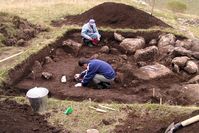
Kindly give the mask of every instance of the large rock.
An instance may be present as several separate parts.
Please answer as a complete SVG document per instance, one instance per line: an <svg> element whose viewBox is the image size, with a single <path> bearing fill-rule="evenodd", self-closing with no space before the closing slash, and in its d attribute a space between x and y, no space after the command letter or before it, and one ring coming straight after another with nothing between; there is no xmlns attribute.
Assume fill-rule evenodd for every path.
<svg viewBox="0 0 199 133"><path fill-rule="evenodd" d="M65 41L61 44L64 46L64 49L66 52L73 53L76 55L78 54L79 50L82 46L82 44L74 41L70 39L69 39Z"/></svg>
<svg viewBox="0 0 199 133"><path fill-rule="evenodd" d="M125 51L125 53L133 54L136 50L141 49L145 46L145 42L144 38L140 37L136 38L127 38L123 40L120 44L120 47L123 48L121 49Z"/></svg>
<svg viewBox="0 0 199 133"><path fill-rule="evenodd" d="M192 51L199 52L199 40L197 39L193 40L192 41L192 46L190 50Z"/></svg>
<svg viewBox="0 0 199 133"><path fill-rule="evenodd" d="M167 53L172 51L173 50L176 38L173 34L168 34L164 35L160 35L159 38L158 46L159 50L162 54L167 54Z"/></svg>
<svg viewBox="0 0 199 133"><path fill-rule="evenodd" d="M191 57L192 51L186 49L182 47L175 47L172 52L172 54L174 57L179 56L186 56Z"/></svg>
<svg viewBox="0 0 199 133"><path fill-rule="evenodd" d="M150 80L158 78L160 78L173 74L173 72L168 68L163 65L156 63L158 64L153 65L149 65L142 67L139 68L138 71L137 71L134 73L137 78L140 79L146 80Z"/></svg>
<svg viewBox="0 0 199 133"><path fill-rule="evenodd" d="M189 80L188 83L191 84L199 84L199 75L196 75L196 76Z"/></svg>
<svg viewBox="0 0 199 133"><path fill-rule="evenodd" d="M185 67L187 62L190 58L186 56L181 56L183 57L175 57L172 61L172 65L176 64L177 65L180 67Z"/></svg>
<svg viewBox="0 0 199 133"><path fill-rule="evenodd" d="M114 31L114 36L115 40L120 41L120 42L124 40L125 39L122 35L115 32Z"/></svg>
<svg viewBox="0 0 199 133"><path fill-rule="evenodd" d="M175 46L178 47L182 47L188 50L192 47L192 40L188 39L186 40L182 40L184 41L178 40L177 39Z"/></svg>
<svg viewBox="0 0 199 133"><path fill-rule="evenodd" d="M198 72L198 67L196 63L192 61L188 61L186 64L186 67L185 65L184 70L188 72L189 74L193 74Z"/></svg>
<svg viewBox="0 0 199 133"><path fill-rule="evenodd" d="M144 49L137 50L134 55L134 56L137 62L138 61L151 61L155 60L156 56L157 58L158 52L158 48L155 46L151 46L149 47L148 47Z"/></svg>
<svg viewBox="0 0 199 133"><path fill-rule="evenodd" d="M193 52L191 53L192 57L193 57L197 59L199 59L199 52Z"/></svg>

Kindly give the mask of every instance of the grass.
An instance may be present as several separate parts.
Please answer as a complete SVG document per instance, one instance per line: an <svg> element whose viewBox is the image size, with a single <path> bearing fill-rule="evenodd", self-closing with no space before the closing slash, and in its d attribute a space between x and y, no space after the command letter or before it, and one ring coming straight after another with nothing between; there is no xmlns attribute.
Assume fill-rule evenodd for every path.
<svg viewBox="0 0 199 133"><path fill-rule="evenodd" d="M94 102L89 100L81 101L83 102L78 102L67 100L59 100L51 98L49 98L48 103L48 111L45 113L49 113L51 114L49 118L47 118L47 121L53 125L56 126L60 125L64 128L73 132L85 132L87 129L92 128L97 128L100 132L101 133L106 133L110 132L114 129L116 125L120 124L121 120L124 121L128 118L128 113L133 113L138 116L144 116L146 115L152 117L154 121L158 120L167 121L172 116L182 116L186 114L190 114L192 111L197 110L199 109L198 107L192 107L170 106L166 105L150 104L122 104L112 103L108 104L104 103L102 104L104 105L115 109L117 111L109 111L106 113L101 113L97 112L94 110L89 108L89 106L98 106L99 103ZM27 99L23 97L10 97L10 99L12 99L16 101L21 104L29 104ZM73 113L69 115L65 115L64 113L65 109L70 106L74 109ZM102 121L104 120L111 121L114 123L110 125L104 125ZM6 97L4 96L4 98L8 98Z"/></svg>

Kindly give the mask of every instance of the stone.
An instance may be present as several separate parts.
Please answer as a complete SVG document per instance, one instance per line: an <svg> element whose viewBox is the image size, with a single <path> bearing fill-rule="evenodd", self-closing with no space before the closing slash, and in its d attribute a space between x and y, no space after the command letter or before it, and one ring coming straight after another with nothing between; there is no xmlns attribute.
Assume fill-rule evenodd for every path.
<svg viewBox="0 0 199 133"><path fill-rule="evenodd" d="M108 54L110 50L108 46L103 46L100 50L100 52Z"/></svg>
<svg viewBox="0 0 199 133"><path fill-rule="evenodd" d="M97 59L99 56L99 54L95 54L91 56L90 59Z"/></svg>
<svg viewBox="0 0 199 133"><path fill-rule="evenodd" d="M189 80L188 83L191 84L199 84L199 75L196 75L196 76Z"/></svg>
<svg viewBox="0 0 199 133"><path fill-rule="evenodd" d="M24 46L26 42L25 43L24 39L21 39L17 41L16 45L19 46Z"/></svg>
<svg viewBox="0 0 199 133"><path fill-rule="evenodd" d="M149 65L141 67L133 74L139 79L146 80L150 80L160 78L162 78L166 76L172 75L173 73L170 69L161 64L157 63L154 65Z"/></svg>
<svg viewBox="0 0 199 133"><path fill-rule="evenodd" d="M48 56L46 56L45 59L45 63L48 64L52 62L53 62L52 58Z"/></svg>
<svg viewBox="0 0 199 133"><path fill-rule="evenodd" d="M163 55L168 53L172 51L174 48L174 46L176 38L173 34L167 34L165 35L160 35L159 38L158 44L158 48L161 54L162 52Z"/></svg>
<svg viewBox="0 0 199 133"><path fill-rule="evenodd" d="M172 64L176 64L177 65L180 67L185 67L187 62L190 58L186 56L182 56L180 57L176 57L172 60Z"/></svg>
<svg viewBox="0 0 199 133"><path fill-rule="evenodd" d="M114 31L114 36L115 40L120 41L120 42L124 40L126 38L122 36L122 35L115 32Z"/></svg>
<svg viewBox="0 0 199 133"><path fill-rule="evenodd" d="M69 53L73 53L73 54L77 55L79 51L82 46L82 44L74 41L70 39L63 41L62 46L64 46L64 50Z"/></svg>
<svg viewBox="0 0 199 133"><path fill-rule="evenodd" d="M199 59L199 52L193 52L191 53L192 57L193 57L197 59Z"/></svg>
<svg viewBox="0 0 199 133"><path fill-rule="evenodd" d="M53 73L46 72L42 72L42 77L46 79L51 79L53 75L51 74Z"/></svg>
<svg viewBox="0 0 199 133"><path fill-rule="evenodd" d="M157 58L158 52L158 48L155 46L152 46L148 47L144 49L140 49L135 52L134 57L136 61L151 61L155 60L156 56Z"/></svg>
<svg viewBox="0 0 199 133"><path fill-rule="evenodd" d="M188 50L192 47L192 41L189 39L185 40L182 40L184 41L178 40L177 39L175 46L178 47L182 47Z"/></svg>
<svg viewBox="0 0 199 133"><path fill-rule="evenodd" d="M189 61L186 63L186 67L185 65L184 70L190 74L193 74L198 72L198 67L196 63L192 61Z"/></svg>
<svg viewBox="0 0 199 133"><path fill-rule="evenodd" d="M156 39L153 39L149 42L149 46L152 46L157 45L157 40Z"/></svg>
<svg viewBox="0 0 199 133"><path fill-rule="evenodd" d="M122 41L119 46L120 46L122 50L126 53L130 54L134 54L136 50L144 48L145 44L145 42L144 38L140 37L136 38L127 38Z"/></svg>
<svg viewBox="0 0 199 133"><path fill-rule="evenodd" d="M191 53L193 52L182 47L175 47L172 52L172 54L174 57L181 56L186 56L191 57Z"/></svg>
<svg viewBox="0 0 199 133"><path fill-rule="evenodd" d="M199 40L198 39L194 39L193 41L192 39L192 46L190 50L192 51L199 52Z"/></svg>

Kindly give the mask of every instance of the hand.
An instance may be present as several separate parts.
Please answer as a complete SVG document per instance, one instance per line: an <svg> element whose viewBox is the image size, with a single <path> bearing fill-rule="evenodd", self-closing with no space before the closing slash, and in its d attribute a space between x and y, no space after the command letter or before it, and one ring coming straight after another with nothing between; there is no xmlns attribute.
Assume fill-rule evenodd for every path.
<svg viewBox="0 0 199 133"><path fill-rule="evenodd" d="M74 77L77 81L80 77L80 74L75 74Z"/></svg>
<svg viewBox="0 0 199 133"><path fill-rule="evenodd" d="M97 40L100 41L100 37L98 37Z"/></svg>
<svg viewBox="0 0 199 133"><path fill-rule="evenodd" d="M74 87L82 87L82 83L78 83L74 85L76 86Z"/></svg>

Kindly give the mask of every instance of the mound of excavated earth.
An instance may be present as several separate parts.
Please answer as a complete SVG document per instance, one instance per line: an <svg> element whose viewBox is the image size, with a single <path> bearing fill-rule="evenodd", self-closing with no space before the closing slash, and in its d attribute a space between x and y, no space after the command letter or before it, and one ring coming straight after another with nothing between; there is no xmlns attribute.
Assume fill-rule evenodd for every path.
<svg viewBox="0 0 199 133"><path fill-rule="evenodd" d="M22 46L26 45L27 41L35 37L36 37L37 34L44 31L47 31L47 29L43 27L39 26L41 25L36 25L32 24L25 19L23 19L17 16L13 16L6 13L0 13L0 46L5 46L3 45L10 46Z"/></svg>
<svg viewBox="0 0 199 133"><path fill-rule="evenodd" d="M81 14L72 16L67 16L66 15L65 20L54 21L53 24L55 26L60 26L64 24L68 25L73 24L83 25L85 23L90 19L92 18L95 19L98 26L108 27L117 28L124 28L145 29L150 28L155 26L166 27L171 27L165 23L157 18L141 10L135 8L131 6L125 4L109 2L106 2L96 6Z"/></svg>
<svg viewBox="0 0 199 133"><path fill-rule="evenodd" d="M56 133L61 132L68 133L68 131L61 128L52 126L50 123L48 123L46 119L51 116L50 115L49 113L44 114L46 115L41 115L33 112L30 106L26 104L23 105L11 100L5 99L7 100L1 100L0 103L0 108L1 106L0 113L0 132L3 133Z"/></svg>

